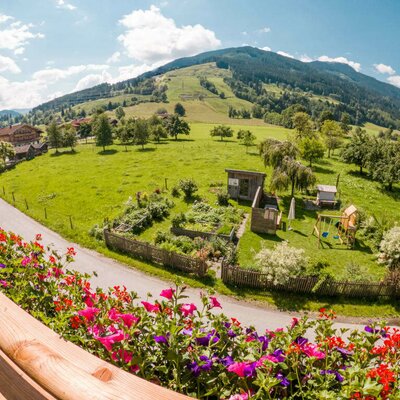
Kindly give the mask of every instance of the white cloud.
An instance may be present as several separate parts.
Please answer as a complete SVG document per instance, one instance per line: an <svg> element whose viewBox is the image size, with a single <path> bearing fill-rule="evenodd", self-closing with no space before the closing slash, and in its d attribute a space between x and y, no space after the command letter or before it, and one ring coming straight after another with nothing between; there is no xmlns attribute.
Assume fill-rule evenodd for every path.
<svg viewBox="0 0 400 400"><path fill-rule="evenodd" d="M312 58L305 54L304 54L300 56L299 60L303 62L310 62L315 61Z"/></svg>
<svg viewBox="0 0 400 400"><path fill-rule="evenodd" d="M13 50L15 54L22 54L24 50L24 47L28 44L31 39L41 39L45 36L41 33L34 33L31 29L35 27L31 24L25 24L18 20L14 21L14 18L0 14L0 22L3 23L10 21L11 23L5 25L0 28L0 49Z"/></svg>
<svg viewBox="0 0 400 400"><path fill-rule="evenodd" d="M271 51L271 48L267 46L265 46L259 49L266 51Z"/></svg>
<svg viewBox="0 0 400 400"><path fill-rule="evenodd" d="M387 81L393 85L399 87L400 87L400 75L393 75L395 76L391 76L387 78Z"/></svg>
<svg viewBox="0 0 400 400"><path fill-rule="evenodd" d="M15 62L14 60L8 57L0 55L0 72L8 72L6 71L17 74L21 72L21 70Z"/></svg>
<svg viewBox="0 0 400 400"><path fill-rule="evenodd" d="M102 73L100 74L90 74L80 79L73 90L73 91L77 91L89 88L97 85L102 83L109 82L112 80L112 76L106 71L102 71Z"/></svg>
<svg viewBox="0 0 400 400"><path fill-rule="evenodd" d="M208 50L217 48L222 43L216 37L214 32L205 28L200 24L178 27L173 19L164 16L158 7L153 5L147 10L138 9L125 16L119 21L126 29L118 38L124 47L128 56L137 60L143 63L150 64L160 61L166 62L181 57L193 55Z"/></svg>
<svg viewBox="0 0 400 400"><path fill-rule="evenodd" d="M244 31L240 33L244 36L247 36L248 34L248 32L246 31Z"/></svg>
<svg viewBox="0 0 400 400"><path fill-rule="evenodd" d="M108 58L106 62L107 62L107 64L111 63L115 63L119 62L121 57L121 53L118 51L115 52Z"/></svg>
<svg viewBox="0 0 400 400"><path fill-rule="evenodd" d="M391 66L380 63L381 64L374 64L374 67L376 71L382 74L394 75L396 72Z"/></svg>
<svg viewBox="0 0 400 400"><path fill-rule="evenodd" d="M294 59L295 57L292 55L283 51L279 51L276 53L282 56Z"/></svg>
<svg viewBox="0 0 400 400"><path fill-rule="evenodd" d="M33 79L43 83L49 84L53 84L60 80L64 79L70 76L82 73L88 71L104 71L110 67L107 65L87 64L89 65L83 65L71 66L67 68L63 69L57 68L49 68L37 71L33 75Z"/></svg>
<svg viewBox="0 0 400 400"><path fill-rule="evenodd" d="M0 24L12 19L14 18L12 17L4 14L0 14Z"/></svg>
<svg viewBox="0 0 400 400"><path fill-rule="evenodd" d="M346 57L338 57L334 58L324 55L319 57L318 56L318 61L327 62L332 62L346 64L350 66L355 70L358 72L361 70L361 64L347 59Z"/></svg>
<svg viewBox="0 0 400 400"><path fill-rule="evenodd" d="M260 33L268 33L272 30L271 29L270 27L264 27L260 29L257 31Z"/></svg>
<svg viewBox="0 0 400 400"><path fill-rule="evenodd" d="M58 8L65 9L67 10L72 11L76 10L77 7L63 0L57 0L57 4L56 7Z"/></svg>
<svg viewBox="0 0 400 400"><path fill-rule="evenodd" d="M123 66L118 68L119 75L116 77L112 79L111 83L114 83L134 78L148 71L150 71L162 65L164 63L155 63L157 64L147 65L149 64L135 65Z"/></svg>

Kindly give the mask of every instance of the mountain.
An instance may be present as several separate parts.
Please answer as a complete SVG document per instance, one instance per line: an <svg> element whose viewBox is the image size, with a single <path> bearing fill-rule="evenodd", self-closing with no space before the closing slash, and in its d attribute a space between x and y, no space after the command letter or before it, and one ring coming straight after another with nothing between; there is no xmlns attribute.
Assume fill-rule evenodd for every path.
<svg viewBox="0 0 400 400"><path fill-rule="evenodd" d="M0 113L0 117L6 116L17 117L22 115L21 113L15 110L1 110Z"/></svg>
<svg viewBox="0 0 400 400"><path fill-rule="evenodd" d="M306 63L270 52L251 47L239 47L206 52L195 56L178 59L138 77L111 85L104 84L60 97L35 108L33 114L39 111L60 111L65 108L90 101L109 98L109 109L113 108L113 99L122 94L132 94L149 97L136 99L135 101L165 101L168 97L168 82L163 81L161 86L159 78L169 72L213 62L221 70L229 71L229 76L224 76L224 81L231 89L235 96L260 107L262 113L282 113L289 108L303 109L316 118L324 111L331 113L334 118L340 120L346 114L351 123L357 124L369 121L384 126L396 128L400 127L400 89L358 72L347 65L338 63L314 62ZM279 90L273 90L277 85Z"/></svg>

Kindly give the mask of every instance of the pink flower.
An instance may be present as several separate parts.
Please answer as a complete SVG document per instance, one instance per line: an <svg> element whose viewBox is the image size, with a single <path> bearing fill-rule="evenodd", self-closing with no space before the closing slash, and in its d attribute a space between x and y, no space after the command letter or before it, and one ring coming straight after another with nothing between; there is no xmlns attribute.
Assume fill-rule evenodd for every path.
<svg viewBox="0 0 400 400"><path fill-rule="evenodd" d="M98 339L100 336L104 331L103 327L99 325L95 324L93 326L89 326L87 330L88 330L89 333L93 335L95 339Z"/></svg>
<svg viewBox="0 0 400 400"><path fill-rule="evenodd" d="M148 302L143 301L141 302L145 309L149 312L154 312L156 313L160 311L160 307L159 304L154 304L154 305Z"/></svg>
<svg viewBox="0 0 400 400"><path fill-rule="evenodd" d="M104 347L109 351L113 350L112 349L112 345L115 343L123 341L123 340L128 338L129 336L123 333L122 330L118 330L116 333L103 337L98 337L97 340L104 345Z"/></svg>
<svg viewBox="0 0 400 400"><path fill-rule="evenodd" d="M0 280L0 285L4 287L8 287L10 285L4 280Z"/></svg>
<svg viewBox="0 0 400 400"><path fill-rule="evenodd" d="M114 351L111 356L113 360L117 362L120 361L121 361L127 364L130 363L133 357L133 353L125 350L123 349L119 349L118 351Z"/></svg>
<svg viewBox="0 0 400 400"><path fill-rule="evenodd" d="M248 400L249 398L248 394L247 393L243 393L241 394L237 394L233 395L228 399L231 400Z"/></svg>
<svg viewBox="0 0 400 400"><path fill-rule="evenodd" d="M292 318L291 329L292 329L299 324L299 319L295 317Z"/></svg>
<svg viewBox="0 0 400 400"><path fill-rule="evenodd" d="M234 373L240 377L245 377L245 368L247 367L247 363L245 362L234 362L234 363L228 366L227 369L229 372L233 372Z"/></svg>
<svg viewBox="0 0 400 400"><path fill-rule="evenodd" d="M221 308L222 310L222 307L220 303L219 302L216 297L212 296L210 296L211 308Z"/></svg>
<svg viewBox="0 0 400 400"><path fill-rule="evenodd" d="M93 321L98 313L100 312L100 309L93 307L86 307L88 308L78 311L78 315L81 316L83 316L88 321Z"/></svg>
<svg viewBox="0 0 400 400"><path fill-rule="evenodd" d="M28 265L31 261L31 259L30 258L26 256L26 257L23 258L21 262L21 265L24 266Z"/></svg>
<svg viewBox="0 0 400 400"><path fill-rule="evenodd" d="M109 312L108 314L109 318L113 321L117 321L122 320L125 325L129 328L135 323L135 324L141 319L137 317L136 317L132 314L127 314L119 313L114 309L116 308L112 308Z"/></svg>
<svg viewBox="0 0 400 400"><path fill-rule="evenodd" d="M167 289L165 289L161 291L160 296L161 296L169 300L171 300L175 292L175 290L171 288Z"/></svg>
<svg viewBox="0 0 400 400"><path fill-rule="evenodd" d="M186 317L189 315L193 315L193 312L198 309L197 308L193 303L189 304L183 304L180 308L180 310L184 315Z"/></svg>
<svg viewBox="0 0 400 400"><path fill-rule="evenodd" d="M313 344L309 343L303 346L303 351L306 355L310 357L314 357L318 359L324 359L325 357L325 353L319 350L317 346Z"/></svg>

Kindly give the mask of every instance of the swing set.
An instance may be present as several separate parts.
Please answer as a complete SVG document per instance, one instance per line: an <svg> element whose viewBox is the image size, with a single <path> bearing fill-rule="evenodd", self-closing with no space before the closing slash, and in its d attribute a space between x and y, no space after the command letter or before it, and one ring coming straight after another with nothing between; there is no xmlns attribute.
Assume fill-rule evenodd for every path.
<svg viewBox="0 0 400 400"><path fill-rule="evenodd" d="M326 239L332 234L334 240L338 240L342 246L344 244L350 248L354 247L357 228L357 210L355 206L351 205L344 211L342 215L318 214L316 223L313 230L312 234L316 233L318 240L318 247L321 248L323 238Z"/></svg>

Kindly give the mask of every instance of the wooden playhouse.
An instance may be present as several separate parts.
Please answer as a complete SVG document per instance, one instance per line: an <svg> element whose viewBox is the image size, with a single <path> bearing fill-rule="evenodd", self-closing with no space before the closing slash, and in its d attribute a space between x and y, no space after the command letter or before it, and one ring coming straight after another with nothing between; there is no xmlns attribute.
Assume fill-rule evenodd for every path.
<svg viewBox="0 0 400 400"><path fill-rule="evenodd" d="M242 170L226 169L228 176L228 192L231 198L237 200L248 200L252 201L255 197L258 188L262 187L263 189L266 175L265 173Z"/></svg>

